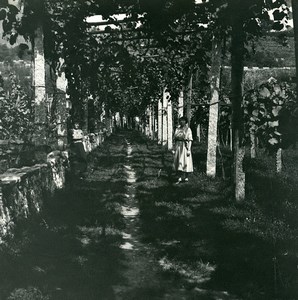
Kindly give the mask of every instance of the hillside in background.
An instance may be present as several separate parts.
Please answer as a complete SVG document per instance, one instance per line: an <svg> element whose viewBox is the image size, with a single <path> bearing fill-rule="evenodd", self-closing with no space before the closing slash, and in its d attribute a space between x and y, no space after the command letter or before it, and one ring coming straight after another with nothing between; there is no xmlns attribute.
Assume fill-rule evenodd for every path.
<svg viewBox="0 0 298 300"><path fill-rule="evenodd" d="M248 55L246 60L245 65L251 67L295 67L295 49L294 38L290 31L287 33L271 33L252 42L248 45Z"/></svg>
<svg viewBox="0 0 298 300"><path fill-rule="evenodd" d="M19 45L13 46L15 47L10 47L5 44L0 44L0 62L8 62L10 63L14 61L15 60L20 60L20 58L25 61L29 61L31 60L31 56L26 53L21 53L20 50Z"/></svg>

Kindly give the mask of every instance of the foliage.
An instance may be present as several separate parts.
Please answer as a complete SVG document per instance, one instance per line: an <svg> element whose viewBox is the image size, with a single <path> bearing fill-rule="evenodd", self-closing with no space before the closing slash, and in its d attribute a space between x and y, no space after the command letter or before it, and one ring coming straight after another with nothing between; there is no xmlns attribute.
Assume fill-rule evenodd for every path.
<svg viewBox="0 0 298 300"><path fill-rule="evenodd" d="M38 289L33 287L30 287L26 289L23 288L17 289L9 296L8 300L47 300L50 298L47 296L43 296L42 292Z"/></svg>
<svg viewBox="0 0 298 300"><path fill-rule="evenodd" d="M200 72L207 80L212 36L223 36L229 33L228 29L231 24L231 10L237 9L237 13L245 19L245 29L248 41L251 36L258 34L264 23L257 20L268 21L268 9L274 9L274 16L276 20L272 25L277 30L287 16L287 7L283 8L284 0L257 1L215 0L196 5L194 0L176 0L154 1L148 5L148 1L126 1L100 2L92 0L82 2L76 1L46 1L26 0L22 18L19 17L18 9L11 5L6 5L1 9L4 33L13 44L18 34L21 34L33 42L35 29L43 24L45 35L45 56L55 70L65 68L69 84L69 90L73 104L73 117L82 118L82 105L91 94L97 107L101 107L101 103L105 103L108 109L115 111L122 107L127 114L141 114L147 105L161 96L161 89L166 85L171 94L173 99L177 99L178 94L182 87L187 85L190 72ZM115 24L117 28L106 26L106 33L95 36L90 34L85 18L94 14L100 14ZM126 23L120 25L113 19L112 15L120 11L127 11ZM64 66L59 65L59 57L64 57ZM208 31L203 25L209 23ZM136 103L140 107L135 111Z"/></svg>
<svg viewBox="0 0 298 300"><path fill-rule="evenodd" d="M274 152L279 148L289 146L289 144L293 144L294 141L285 142L284 136L289 136L288 130L290 129L287 123L291 122L291 114L298 110L297 104L295 101L295 96L293 92L286 83L278 84L274 79L268 82L255 89L250 91L245 95L243 105L247 139L249 139L251 133L252 134L259 138L262 145L267 148L269 152ZM296 118L293 114L293 120Z"/></svg>
<svg viewBox="0 0 298 300"><path fill-rule="evenodd" d="M11 92L7 96L2 86L0 89L1 96L1 100L0 105L1 105L0 118L0 139L23 139L27 137L30 132L30 128L32 127L32 116L30 106L30 102L27 94L25 94L22 88L19 84L15 76L17 75L11 74L9 78L11 87Z"/></svg>

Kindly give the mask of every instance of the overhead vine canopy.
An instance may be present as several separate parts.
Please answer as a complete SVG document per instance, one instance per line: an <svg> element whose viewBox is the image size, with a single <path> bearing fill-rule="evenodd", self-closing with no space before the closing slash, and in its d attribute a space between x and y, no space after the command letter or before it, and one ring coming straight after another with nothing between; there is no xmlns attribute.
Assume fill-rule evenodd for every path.
<svg viewBox="0 0 298 300"><path fill-rule="evenodd" d="M205 1L183 0L99 0L78 1L52 0L1 0L0 18L3 22L4 35L9 39L11 44L15 43L18 35L22 35L29 41L33 41L36 28L42 25L44 32L45 57L54 69L59 67L59 58L64 57L66 73L73 102L79 104L89 95L101 102L105 102L112 110L122 109L128 112L140 113L151 102L156 100L163 86L167 86L173 95L177 96L180 89L186 84L190 72L196 70L207 77L210 58L211 41L214 36L228 36L233 16L244 19L244 28L247 34L247 39L261 33L262 24L270 20L268 11L273 10L274 22L271 20L272 29L279 30L284 28L287 12L286 0L213 0ZM86 17L101 15L107 25L103 32L92 32L92 26L86 22ZM120 22L114 17L118 14L125 14L125 18Z"/></svg>

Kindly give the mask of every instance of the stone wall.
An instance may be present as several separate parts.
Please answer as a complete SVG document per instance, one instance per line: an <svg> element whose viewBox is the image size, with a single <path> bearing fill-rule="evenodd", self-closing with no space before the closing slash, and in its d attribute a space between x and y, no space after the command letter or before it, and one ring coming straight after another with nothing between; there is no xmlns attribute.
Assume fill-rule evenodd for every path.
<svg viewBox="0 0 298 300"><path fill-rule="evenodd" d="M13 229L20 220L28 219L32 216L39 214L42 208L44 199L54 194L57 190L65 188L65 171L69 168L68 151L53 151L47 155L47 162L43 164L39 164L18 168L10 168L0 175L0 243L1 237L12 234ZM92 134L85 136L84 142L85 150L89 153L101 144L104 140L105 134L101 133Z"/></svg>
<svg viewBox="0 0 298 300"><path fill-rule="evenodd" d="M0 140L0 174L6 171L7 169L15 167L19 167L20 155L24 145L24 142L20 140Z"/></svg>
<svg viewBox="0 0 298 300"><path fill-rule="evenodd" d="M18 221L37 214L41 211L43 202L44 196L52 195L55 191L64 187L65 181L65 171L68 165L68 156L67 152L54 151L49 154L47 163L43 164L38 164L30 167L14 168L9 169L0 176L0 237L12 233L12 230Z"/></svg>

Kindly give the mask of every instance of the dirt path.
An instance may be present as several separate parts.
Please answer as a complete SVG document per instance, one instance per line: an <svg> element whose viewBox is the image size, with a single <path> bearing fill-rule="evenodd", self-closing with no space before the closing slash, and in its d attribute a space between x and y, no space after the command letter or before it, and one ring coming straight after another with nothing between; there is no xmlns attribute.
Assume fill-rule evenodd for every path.
<svg viewBox="0 0 298 300"><path fill-rule="evenodd" d="M41 220L32 225L24 225L14 241L2 246L0 254L1 276L0 300L5 299L14 292L33 293L34 288L42 296L31 299L75 300L124 299L130 300L157 299L240 299L227 290L237 291L238 284L234 287L223 274L237 276L244 281L246 277L235 273L234 266L239 263L239 258L234 258L230 248L233 243L228 236L224 238L222 228L210 209L221 197L219 182L208 183L205 178L197 185L198 178L194 178L188 185L176 186L171 183L171 157L158 147L151 144L135 133L127 132L112 137L90 157L90 172L85 180L72 181L66 190L55 198L48 201ZM26 299L14 297L10 299Z"/></svg>

